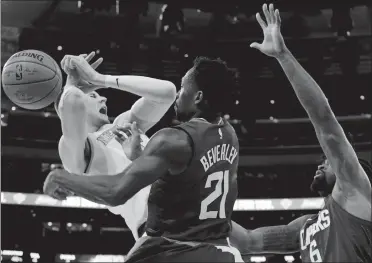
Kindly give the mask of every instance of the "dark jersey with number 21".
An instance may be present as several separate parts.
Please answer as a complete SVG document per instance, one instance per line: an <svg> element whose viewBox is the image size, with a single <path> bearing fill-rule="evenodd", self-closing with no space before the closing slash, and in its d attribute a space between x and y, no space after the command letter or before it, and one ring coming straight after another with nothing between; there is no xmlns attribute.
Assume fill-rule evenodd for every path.
<svg viewBox="0 0 372 263"><path fill-rule="evenodd" d="M230 220L237 194L237 173L239 146L236 134L232 126L222 118L218 124L212 124L202 119L196 118L173 128L179 129L188 134L193 151L193 155L186 170L178 175L168 175L157 180L152 186L148 202L148 217L146 231L149 236L161 236L182 241L205 241L226 238L230 231Z"/></svg>

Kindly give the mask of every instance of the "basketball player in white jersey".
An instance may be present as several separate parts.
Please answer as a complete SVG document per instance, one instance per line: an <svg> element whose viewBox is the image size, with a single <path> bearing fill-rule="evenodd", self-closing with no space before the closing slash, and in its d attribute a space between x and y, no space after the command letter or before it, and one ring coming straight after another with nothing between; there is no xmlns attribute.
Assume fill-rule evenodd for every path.
<svg viewBox="0 0 372 263"><path fill-rule="evenodd" d="M94 57L95 53L93 52L88 55L74 56L66 55L61 62L61 67L68 75L67 81L62 94L56 104L56 110L61 120L62 130L62 136L59 142L59 152L64 168L70 172L77 174L83 174L87 176L102 174L114 175L122 171L135 159L139 156L149 139L143 134L161 119L176 99L176 88L174 84L168 81L139 76L112 76L100 74L94 70L102 61L102 57L89 66L88 62ZM138 230L145 222L147 218L147 202L150 186L140 191L123 205L107 208L114 214L121 215L132 232L135 239L139 238ZM110 123L107 113L106 98L99 95L95 90L107 87L115 88L141 96L128 110L116 117L113 123ZM63 199L67 196L62 189L57 189L46 194L59 199ZM89 83L80 79L82 74L88 77L94 83ZM71 57L79 58L79 63L71 64ZM79 66L79 75L76 71Z"/></svg>

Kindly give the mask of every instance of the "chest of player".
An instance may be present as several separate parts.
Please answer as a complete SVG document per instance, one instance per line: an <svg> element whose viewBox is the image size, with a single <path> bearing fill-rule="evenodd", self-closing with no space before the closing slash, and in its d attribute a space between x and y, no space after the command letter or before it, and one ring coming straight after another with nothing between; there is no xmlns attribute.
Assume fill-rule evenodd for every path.
<svg viewBox="0 0 372 263"><path fill-rule="evenodd" d="M96 174L107 174L112 175L120 172L131 163L124 152L123 145L116 140L113 132L118 126L110 124L112 125L105 125L103 128L96 132L88 135L88 139L90 144L91 150L91 155L88 170L89 175Z"/></svg>
<svg viewBox="0 0 372 263"><path fill-rule="evenodd" d="M303 227L300 232L301 257L303 262L323 262L327 253L326 252L328 242L332 228L331 221L331 217L330 213L328 209L323 209L315 216L307 221Z"/></svg>

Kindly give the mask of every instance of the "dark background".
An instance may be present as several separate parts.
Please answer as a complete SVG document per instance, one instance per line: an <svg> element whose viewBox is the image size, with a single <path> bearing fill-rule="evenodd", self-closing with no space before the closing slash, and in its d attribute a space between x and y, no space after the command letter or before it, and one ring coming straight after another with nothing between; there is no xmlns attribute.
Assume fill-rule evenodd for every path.
<svg viewBox="0 0 372 263"><path fill-rule="evenodd" d="M239 88L231 91L229 111L225 113L238 133L241 145L239 175L239 199L298 198L317 197L308 189L322 153L310 123L277 62L248 47L250 42L262 40L262 32L254 18L264 2L259 0L245 1L231 0L218 3L211 1L148 1L110 0L58 1L2 1L1 66L11 55L20 50L35 49L48 53L58 62L67 54L88 53L95 49L105 60L98 71L113 75L135 74L171 80L178 86L182 76L191 65L195 56L202 55L222 58L235 70L239 80ZM345 131L352 135L355 148L359 155L371 161L372 66L371 61L371 6L367 5L368 1L299 1L283 0L274 2L281 11L283 34L290 49L321 86ZM2 250L23 251L22 262L31 262L30 252L39 254L38 262L64 262L82 260L72 256L84 254L93 255L103 254L126 255L134 241L122 218L105 210L24 206L1 204ZM39 111L22 110L11 103L2 90L1 107L1 133L2 137L1 188L3 192L42 193L42 184L49 171L61 162L56 147L61 134L59 120L52 106ZM233 219L247 228L271 225L286 224L298 216L316 211L244 211L234 212ZM118 90L103 90L99 92L108 98L108 110L111 118L128 109L138 97ZM174 113L172 108L151 131L150 135L160 128L174 124ZM286 262L283 255L266 257L266 262ZM19 260L3 254L4 263ZM301 262L296 253L294 262ZM168 7L162 11L165 2ZM61 257L56 254L69 254Z"/></svg>

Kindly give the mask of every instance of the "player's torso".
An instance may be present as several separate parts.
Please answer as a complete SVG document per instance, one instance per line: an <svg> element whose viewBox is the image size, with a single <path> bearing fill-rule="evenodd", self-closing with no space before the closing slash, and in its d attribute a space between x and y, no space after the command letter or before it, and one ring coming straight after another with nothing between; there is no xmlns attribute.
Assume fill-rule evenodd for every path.
<svg viewBox="0 0 372 263"><path fill-rule="evenodd" d="M90 155L85 174L86 176L97 175L114 175L123 171L131 162L127 157L120 143L116 140L113 131L118 127L113 124L106 124L98 131L88 135L88 142L90 146ZM140 191L124 204L114 207L108 207L109 211L115 214L120 215L125 219L127 225L131 230L135 238L138 239L138 228L147 220L147 202L150 189L150 185ZM149 140L145 135L141 135L141 138L142 150Z"/></svg>
<svg viewBox="0 0 372 263"><path fill-rule="evenodd" d="M194 119L177 127L189 133L193 142L194 154L188 167L182 174L173 176L169 175L156 181L152 186L149 199L149 216L146 230L149 236L157 236L161 235L178 240L186 240L201 241L218 239L227 237L230 230L230 219L237 193L236 169L238 160L239 145L234 129L227 123L223 122L219 125L212 124L200 119Z"/></svg>
<svg viewBox="0 0 372 263"><path fill-rule="evenodd" d="M131 162L127 157L123 149L121 144L116 140L113 131L119 126L112 124L107 124L100 129L96 132L88 134L88 142L91 148L90 153L90 160L88 161L85 173L88 175L95 175L102 174L113 175L118 173L124 170ZM141 135L141 139L142 149L146 145L149 139L145 135Z"/></svg>
<svg viewBox="0 0 372 263"><path fill-rule="evenodd" d="M371 247L371 223L355 217L345 211L330 197L326 201L325 206L318 214L307 221L302 229L300 233L301 255L302 262L372 262Z"/></svg>

